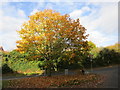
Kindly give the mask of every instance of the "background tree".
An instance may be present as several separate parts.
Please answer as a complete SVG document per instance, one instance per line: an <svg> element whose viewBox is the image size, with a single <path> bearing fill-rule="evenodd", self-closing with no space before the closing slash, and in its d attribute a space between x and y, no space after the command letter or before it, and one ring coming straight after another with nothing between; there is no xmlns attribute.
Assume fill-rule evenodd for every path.
<svg viewBox="0 0 120 90"><path fill-rule="evenodd" d="M77 56L78 56L78 52L84 55L88 52L89 48L87 40L86 40L88 35L85 35L86 31L86 30L80 23L79 19L75 20L71 19L69 15L65 14L66 15L61 15L61 14L55 11L51 10L46 10L38 12L31 16L29 16L30 20L22 25L20 32L19 30L18 32L21 38L21 40L17 41L17 51L21 52L22 53L27 53L29 58L27 59L30 60L40 60L40 58L43 58L43 61L46 62L46 68L48 68L51 72L51 67L56 67L58 62L62 60L65 60L72 63L74 62L74 57ZM82 60L80 58L80 56L78 60Z"/></svg>
<svg viewBox="0 0 120 90"><path fill-rule="evenodd" d="M93 55L94 58L97 54L98 51L99 53L98 47L91 41L89 41L88 44L90 47L90 51L88 52L92 55Z"/></svg>
<svg viewBox="0 0 120 90"><path fill-rule="evenodd" d="M119 64L120 63L119 59L120 55L120 53L115 51L116 50L106 49L108 48L103 48L99 53L95 59L96 59L95 64L97 66L105 66L113 64Z"/></svg>
<svg viewBox="0 0 120 90"><path fill-rule="evenodd" d="M120 52L120 44L119 43L115 43L114 45L107 46L106 48L110 49L111 51L112 49L115 50L116 52Z"/></svg>

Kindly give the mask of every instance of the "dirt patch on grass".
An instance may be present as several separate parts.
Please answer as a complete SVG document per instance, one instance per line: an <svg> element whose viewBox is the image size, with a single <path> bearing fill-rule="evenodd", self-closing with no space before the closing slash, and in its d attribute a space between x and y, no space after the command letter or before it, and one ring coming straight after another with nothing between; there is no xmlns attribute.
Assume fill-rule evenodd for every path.
<svg viewBox="0 0 120 90"><path fill-rule="evenodd" d="M65 75L53 76L49 77L45 76L40 77L36 77L21 79L13 80L9 80L8 83L9 83L7 87L6 85L6 88L64 88L62 87L67 88L86 88L90 87L95 88L99 86L99 84L103 83L102 82L102 79L103 77L99 75L94 74L82 75L77 74L75 75Z"/></svg>

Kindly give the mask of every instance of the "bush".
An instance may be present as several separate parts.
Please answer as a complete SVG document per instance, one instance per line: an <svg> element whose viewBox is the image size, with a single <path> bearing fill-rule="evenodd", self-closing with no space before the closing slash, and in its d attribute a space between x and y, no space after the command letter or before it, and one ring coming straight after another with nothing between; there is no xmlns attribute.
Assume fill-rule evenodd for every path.
<svg viewBox="0 0 120 90"><path fill-rule="evenodd" d="M2 65L1 69L2 67L1 71L2 69L3 73L10 73L14 71L15 72L27 74L31 75L29 74L36 74L34 73L42 74L43 73L39 64L40 64L41 61L26 61L28 60L24 57L26 56L14 50L13 51L5 53L3 53Z"/></svg>
<svg viewBox="0 0 120 90"><path fill-rule="evenodd" d="M3 74L8 73L13 73L13 71L7 64L3 64L2 67L2 72Z"/></svg>
<svg viewBox="0 0 120 90"><path fill-rule="evenodd" d="M42 74L43 73L41 69L40 70L39 65L40 61L20 61L22 60L15 61L9 60L8 65L9 63L10 68L14 69L13 70L13 71L17 71L18 73L31 74L37 74L35 73L39 74Z"/></svg>

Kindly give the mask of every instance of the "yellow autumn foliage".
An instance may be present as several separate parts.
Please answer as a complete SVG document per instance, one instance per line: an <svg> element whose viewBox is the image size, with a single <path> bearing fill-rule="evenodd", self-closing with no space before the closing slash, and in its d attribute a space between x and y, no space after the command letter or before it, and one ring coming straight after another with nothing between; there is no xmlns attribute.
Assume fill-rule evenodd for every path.
<svg viewBox="0 0 120 90"><path fill-rule="evenodd" d="M21 40L17 41L17 50L21 52L25 51L23 52L29 51L37 54L40 53L50 53L48 54L55 52L52 50L56 43L59 43L56 48L60 46L58 45L61 45L61 43L57 41L60 39L62 39L62 43L67 44L63 46L61 50L64 50L65 47L67 51L69 48L70 47L74 47L75 44L78 44L77 47L78 50L81 50L81 48L88 49L87 46L86 40L88 36L89 35L84 35L86 30L80 23L80 21L79 19L75 20L71 19L69 15L68 14L62 15L60 13L50 9L47 9L42 11L36 13L33 15L29 16L29 20L23 24L20 31L17 31L20 36ZM75 49L77 48L72 48ZM72 56L74 56L73 54ZM67 45L68 44L70 45ZM49 48L46 48L47 47Z"/></svg>

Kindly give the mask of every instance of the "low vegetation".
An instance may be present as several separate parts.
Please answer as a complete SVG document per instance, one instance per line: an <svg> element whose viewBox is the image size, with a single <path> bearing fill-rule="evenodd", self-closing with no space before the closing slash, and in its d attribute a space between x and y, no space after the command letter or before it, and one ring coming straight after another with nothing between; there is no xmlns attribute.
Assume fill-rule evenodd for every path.
<svg viewBox="0 0 120 90"><path fill-rule="evenodd" d="M2 68L2 72L3 74L12 73L18 73L26 75L39 74L43 74L45 69L46 65L45 66L46 62L41 60L43 59L41 57L40 60L30 61L26 60L24 57L24 55L14 50L13 51L6 53L4 51L3 55ZM96 56L82 58L82 59L81 63L77 62L77 58L74 58L76 62L69 64L68 63L68 62L63 60L59 62L58 61L57 70L58 71L62 70L66 68L71 69L79 69L83 67L86 68L90 68L91 62L90 60L92 59L92 63L93 67L107 66L109 65L116 64L120 64L119 58L120 56L120 52L114 51L116 50L111 50L106 48L102 48L104 49L98 50L100 51L92 54ZM51 70L55 70L54 68ZM61 60L61 58L58 59Z"/></svg>

